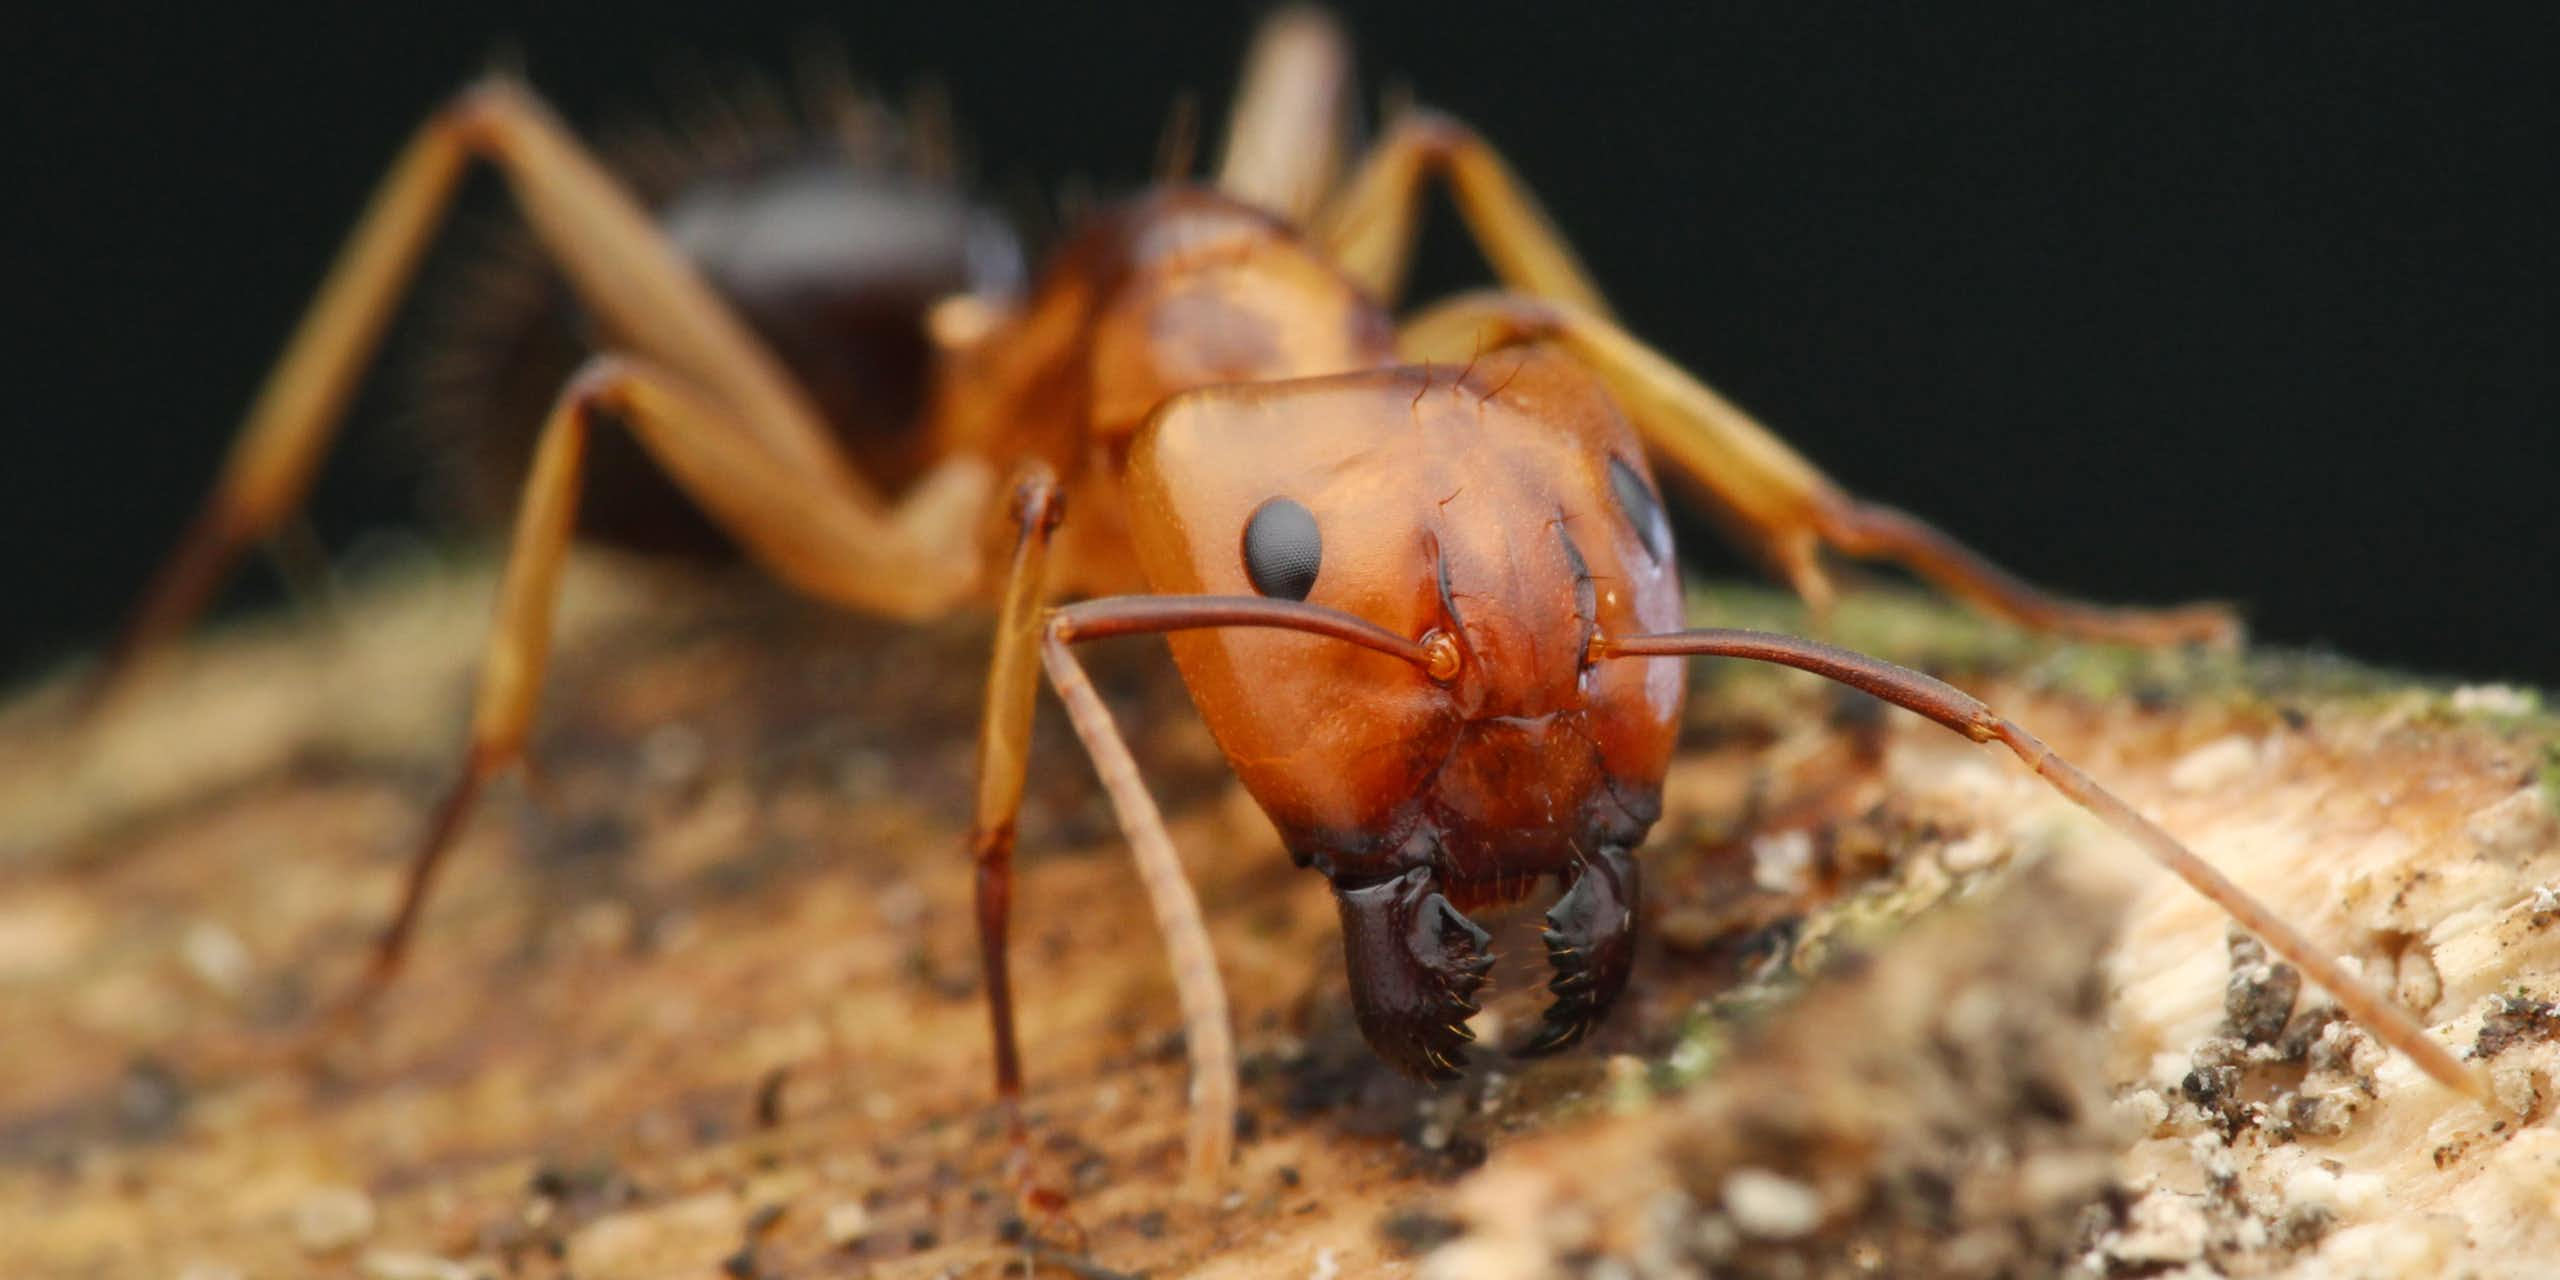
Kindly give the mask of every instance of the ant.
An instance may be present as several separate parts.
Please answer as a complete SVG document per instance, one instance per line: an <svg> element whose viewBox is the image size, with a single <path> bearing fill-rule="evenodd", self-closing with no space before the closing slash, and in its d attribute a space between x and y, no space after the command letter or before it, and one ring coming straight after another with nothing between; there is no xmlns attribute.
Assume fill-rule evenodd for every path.
<svg viewBox="0 0 2560 1280"><path fill-rule="evenodd" d="M1490 145L1450 118L1412 111L1350 159L1348 48L1330 18L1299 9L1269 19L1256 38L1213 179L1162 182L1075 227L1026 291L970 253L983 214L945 188L856 175L830 198L802 184L729 191L738 215L699 230L656 216L519 81L477 82L433 115L396 159L252 408L213 491L92 684L100 699L199 610L243 546L268 534L298 505L355 385L470 163L498 169L602 343L557 393L531 449L460 771L432 815L369 968L327 1023L364 1004L397 972L439 864L484 783L521 760L547 657L553 599L599 432L625 434L750 560L819 602L914 621L992 602L996 616L970 848L996 1079L1018 1179L1028 1179L1008 949L1015 834L1038 686L1044 673L1104 783L1165 939L1182 1007L1192 1081L1187 1151L1193 1175L1215 1180L1230 1158L1238 1077L1227 1008L1199 909L1139 771L1072 649L1084 639L1160 633L1212 735L1297 862L1327 876L1338 903L1354 1012L1367 1041L1396 1069L1432 1081L1457 1075L1492 954L1470 913L1561 885L1545 919L1552 999L1524 1054L1571 1046L1607 1015L1629 980L1641 877L1635 852L1656 820L1692 657L1733 657L1813 671L2002 748L2211 899L2442 1084L2483 1098L2479 1079L2317 946L2020 726L1937 679L1808 639L1684 625L1682 585L1654 466L1689 480L1816 612L1832 597L1822 551L1894 562L1986 613L2061 635L2151 645L2237 640L2221 609L2122 610L2065 601L2018 581L1914 517L1851 497L1756 421L1619 326L1565 241ZM1394 318L1423 194L1444 183L1503 286ZM811 210L861 209L913 233L863 261L762 235ZM834 333L772 300L795 295L859 304L891 321ZM815 352L865 358L886 372L823 396ZM726 267L751 259L768 275L761 294Z"/></svg>

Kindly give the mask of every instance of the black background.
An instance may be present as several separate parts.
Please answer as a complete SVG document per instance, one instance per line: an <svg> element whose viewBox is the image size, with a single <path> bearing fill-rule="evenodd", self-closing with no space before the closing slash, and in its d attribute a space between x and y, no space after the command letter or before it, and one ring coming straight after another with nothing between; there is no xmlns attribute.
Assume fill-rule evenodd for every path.
<svg viewBox="0 0 2560 1280"><path fill-rule="evenodd" d="M2560 148L2559 25L2547 7L1957 6L1882 4L1391 8L1351 14L1369 92L1394 82L1478 125L1533 184L1632 326L1770 422L1851 488L1922 513L2036 580L2109 600L2238 599L2261 635L2435 671L2560 683L2559 243L2549 181ZM366 4L248 16L214 5L149 10L51 6L7 35L16 241L9 246L11 447L0 463L7 527L0 665L23 672L96 642L191 508L232 424L381 167L417 119L479 67L507 50L575 121L648 114L683 99L688 75L746 64L781 70L812 35L838 40L858 68L892 89L932 75L947 87L989 185L1049 188L1078 176L1109 192L1144 177L1177 92L1223 101L1253 9L1011 7L947 0L891 6ZM415 460L376 393L316 504L326 541L417 517ZM1420 284L1444 290L1482 277L1442 212ZM273 594L253 567L234 604Z"/></svg>

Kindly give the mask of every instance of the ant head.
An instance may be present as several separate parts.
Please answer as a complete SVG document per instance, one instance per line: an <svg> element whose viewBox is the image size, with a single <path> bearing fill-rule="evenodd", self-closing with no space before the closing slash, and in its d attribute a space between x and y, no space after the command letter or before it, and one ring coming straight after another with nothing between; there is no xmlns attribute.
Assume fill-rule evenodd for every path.
<svg viewBox="0 0 2560 1280"><path fill-rule="evenodd" d="M1401 369L1194 391L1167 401L1135 438L1128 476L1132 529L1148 579L1158 592L1295 598L1350 614L1420 643L1430 661L1420 664L1321 636L1251 626L1169 636L1179 668L1213 734L1299 860L1355 885L1428 864L1458 903L1507 899L1604 847L1631 848L1654 820L1683 690L1680 662L1594 662L1592 638L1661 632L1682 626L1680 589L1664 516L1638 441L1595 381L1564 359L1532 348L1490 353L1466 371Z"/></svg>

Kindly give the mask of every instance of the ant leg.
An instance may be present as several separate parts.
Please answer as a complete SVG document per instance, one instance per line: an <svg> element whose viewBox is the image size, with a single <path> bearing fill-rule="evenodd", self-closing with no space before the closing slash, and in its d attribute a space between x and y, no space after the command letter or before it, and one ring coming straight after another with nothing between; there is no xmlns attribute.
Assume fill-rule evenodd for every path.
<svg viewBox="0 0 2560 1280"><path fill-rule="evenodd" d="M876 515L885 506L838 455L818 414L776 360L656 228L645 211L526 87L496 78L467 89L427 121L394 161L249 409L213 487L135 607L80 697L84 710L97 711L156 648L178 634L209 601L246 546L268 536L301 503L349 401L443 216L470 159L486 159L505 177L533 228L586 306L621 346L687 378L735 408L740 426L776 456L840 488L857 515Z"/></svg>
<svg viewBox="0 0 2560 1280"><path fill-rule="evenodd" d="M1047 592L1046 571L1051 537L1063 512L1055 478L1044 467L1034 463L1015 482L1012 511L1017 531L998 619L976 762L978 785L969 844L975 869L975 902L983 972L993 1043L996 1093L1009 1138L1008 1176L1020 1201L1048 1210L1059 1207L1033 1186L1028 1134L1021 1113L1022 1082L1009 957L1009 917L1015 879L1013 865L1018 815L1025 784L1039 675L1038 646Z"/></svg>
<svg viewBox="0 0 2560 1280"><path fill-rule="evenodd" d="M1126 836L1167 950L1183 1012L1192 1077L1188 1159L1195 1186L1212 1184L1230 1162L1239 1083L1227 1004L1199 904L1157 809L1107 709L1068 647L1081 640L1231 626L1260 626L1308 631L1355 643L1422 665L1428 656L1410 639L1352 616L1291 600L1195 595L1105 597L1042 612L1044 554L1057 510L1044 473L1033 472L1017 488L1018 535L1000 625L979 756L980 780L971 846L978 866L978 912L996 1046L999 1097L1012 1113L1021 1091L1006 947L1015 820L1023 789L1034 704L1026 654L1036 629L1039 658L1103 784ZM1354 933L1350 900L1345 898L1346 935ZM1018 1151L1023 1138L1018 1118L1010 1122ZM1473 929L1451 910L1446 917Z"/></svg>
<svg viewBox="0 0 2560 1280"><path fill-rule="evenodd" d="M2405 1055L2437 1082L2485 1103L2490 1096L2486 1081L2434 1041L2414 1018L2362 984L2329 954L2158 826L2021 727L1969 695L1937 679L1859 653L1796 637L1737 629L1707 628L1594 642L1598 658L1719 656L1764 662L1801 669L1856 688L1921 715L1977 743L1999 742L2066 798L2112 827L2335 997L2350 1018Z"/></svg>
<svg viewBox="0 0 2560 1280"><path fill-rule="evenodd" d="M1538 297L1562 299L1596 315L1609 315L1607 304L1565 240L1495 150L1465 125L1435 112L1417 112L1402 120L1372 149L1354 176L1313 225L1312 236L1344 271L1382 302L1392 306L1401 293L1415 240L1423 181L1435 177L1445 179L1473 236L1507 287Z"/></svg>
<svg viewBox="0 0 2560 1280"><path fill-rule="evenodd" d="M1054 613L1040 643L1041 662L1105 788L1130 847L1169 956L1182 1010L1191 1075L1190 1113L1186 1144L1190 1182L1196 1189L1214 1187L1232 1159L1239 1085L1228 1006L1208 933L1196 897L1159 812L1107 708L1068 647L1072 630Z"/></svg>
<svg viewBox="0 0 2560 1280"><path fill-rule="evenodd" d="M559 574L570 548L588 435L598 423L619 424L761 565L794 588L826 602L897 617L925 617L954 606L976 587L972 527L954 515L978 467L948 464L950 478L930 477L925 484L943 508L929 514L947 534L939 545L892 525L888 536L851 506L842 492L766 451L731 413L703 399L687 383L634 357L600 356L569 381L544 424L513 529L496 612L484 652L463 763L413 856L398 910L380 938L367 973L318 1028L326 1036L362 1009L396 975L436 872L484 783L521 758L547 661Z"/></svg>
<svg viewBox="0 0 2560 1280"><path fill-rule="evenodd" d="M1565 343L1608 382L1653 448L1701 483L1809 605L1821 609L1833 594L1817 554L1823 544L1849 555L1894 560L1975 607L2030 627L2086 638L2148 644L2237 641L2238 626L2226 609L2209 605L2157 610L2113 609L2060 599L2024 583L1912 515L1853 499L1747 414L1614 326L1605 302L1562 237L1492 148L1461 123L1427 112L1404 121L1382 142L1317 224L1316 236L1348 273L1383 300L1398 295L1410 255L1424 179L1445 178L1478 243L1507 287L1527 296L1457 299L1410 322L1400 343L1408 358L1463 362L1494 345L1552 337Z"/></svg>
<svg viewBox="0 0 2560 1280"><path fill-rule="evenodd" d="M1224 193L1302 226L1316 216L1338 181L1349 136L1348 110L1352 86L1351 56L1339 22L1328 12L1311 6L1277 10L1262 22L1247 57L1221 152L1215 186Z"/></svg>
<svg viewBox="0 0 2560 1280"><path fill-rule="evenodd" d="M1195 1186L1211 1184L1229 1162L1238 1092L1235 1055L1225 996L1198 903L1160 816L1114 723L1068 646L1081 640L1226 627L1270 627L1330 636L1428 668L1430 655L1409 637L1335 610L1282 598L1176 594L1103 597L1047 611L1041 643L1041 661L1100 777L1126 835L1167 949L1183 1011L1193 1079L1188 1153ZM1415 1075L1452 1067L1448 1056L1465 1037L1466 999L1484 974L1471 964L1488 940L1430 884L1428 867L1374 889L1339 891L1349 961L1382 981L1353 983L1363 999L1383 992L1389 999L1361 1005L1362 1026L1382 1052ZM982 797L994 792L1007 806L999 819L980 812L981 833L1008 825L1021 788L1018 775L998 786L982 780ZM1000 713L991 694L990 722Z"/></svg>
<svg viewBox="0 0 2560 1280"><path fill-rule="evenodd" d="M1825 545L1848 555L1894 561L1982 612L2040 630L2086 639L2137 644L2236 643L2240 626L2225 608L2207 603L2152 610L2100 606L2053 596L2007 573L1914 516L1850 497L1748 414L1601 315L1567 302L1500 294L1473 294L1450 300L1409 321L1398 337L1406 359L1464 360L1481 351L1524 342L1554 341L1602 379L1654 453L1703 486L1742 532L1756 542L1800 596L1819 611L1833 594L1817 553Z"/></svg>

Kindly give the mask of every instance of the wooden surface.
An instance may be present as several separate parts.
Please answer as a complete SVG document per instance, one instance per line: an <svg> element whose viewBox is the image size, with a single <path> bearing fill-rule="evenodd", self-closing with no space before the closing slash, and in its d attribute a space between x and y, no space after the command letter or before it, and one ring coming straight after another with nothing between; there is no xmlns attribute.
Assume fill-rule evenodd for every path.
<svg viewBox="0 0 2560 1280"><path fill-rule="evenodd" d="M2560 1136L2551 1123L2560 998L2560 843L2544 778L2560 735L2524 691L2410 686L2331 661L2073 651L1897 601L1856 600L1832 635L1951 676L2037 730L2396 990L2456 1045L2479 1050L2514 1112L2483 1113L2303 1007L2286 1026L2280 981L2243 971L2237 1008L2285 1029L2259 1045L2220 1037L2235 964L2221 922L2003 759L1790 673L1702 670L1664 821L1647 849L1648 937L1630 998L1591 1046L1532 1065L1484 1054L1467 1082L1435 1092L1387 1075L1350 1028L1331 902L1226 777L1153 641L1105 646L1095 670L1149 772L1209 911L1248 1066L1243 1154L1221 1195L1178 1192L1184 1077L1170 980L1092 777L1050 706L1035 757L1016 940L1042 1177L1070 1192L1088 1274L1489 1276L2173 1271L2524 1274L2560 1247ZM78 1276L933 1276L1067 1265L1059 1226L1029 1248L1000 1188L961 839L983 633L968 622L910 631L820 615L765 592L596 562L577 573L530 784L498 787L468 830L406 976L366 1028L300 1065L276 1053L356 968L456 742L490 577L469 564L385 575L324 618L274 619L212 637L170 663L95 735L63 734L54 683L22 690L0 728L0 1274ZM1506 967L1480 1037L1529 1025L1539 974ZM1765 594L1718 590L1697 607L1722 622L1795 623ZM1514 957L1534 958L1533 914L1500 935Z"/></svg>

